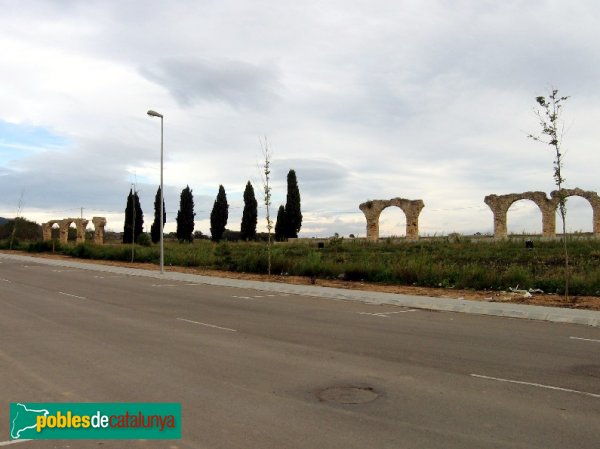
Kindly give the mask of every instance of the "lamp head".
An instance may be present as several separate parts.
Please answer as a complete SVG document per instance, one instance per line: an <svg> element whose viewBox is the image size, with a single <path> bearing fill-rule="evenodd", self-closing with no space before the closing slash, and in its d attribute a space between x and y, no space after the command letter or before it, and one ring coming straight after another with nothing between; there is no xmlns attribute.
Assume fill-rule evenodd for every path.
<svg viewBox="0 0 600 449"><path fill-rule="evenodd" d="M150 116L159 117L159 118L163 118L163 115L153 110L148 110L147 114Z"/></svg>

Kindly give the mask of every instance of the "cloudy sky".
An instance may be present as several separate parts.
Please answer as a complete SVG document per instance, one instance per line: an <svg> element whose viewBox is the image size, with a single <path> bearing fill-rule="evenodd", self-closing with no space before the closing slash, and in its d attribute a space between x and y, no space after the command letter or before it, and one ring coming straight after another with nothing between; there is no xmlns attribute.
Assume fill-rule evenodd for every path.
<svg viewBox="0 0 600 449"><path fill-rule="evenodd" d="M193 190L196 206L196 229L209 233L209 215L220 184L224 184L230 206L229 229L239 229L245 184L250 179L261 202L261 138L267 136L273 155L273 208L285 201L287 171L295 168L299 182L304 220L300 236L365 235L365 220L357 205L367 200L398 197L423 200L426 206L420 217L421 234L492 232L492 213L482 200L487 195L554 189L551 150L526 138L539 128L533 113L536 96L546 94L552 85L570 97L564 108L566 158L564 171L568 187L598 191L600 159L600 3L593 0L520 1L336 0L327 1L253 0L86 0L0 0L0 216L15 216L21 201L23 216L39 221L70 216L107 216L110 229L122 230L126 197L132 182L137 185L148 230L152 220L154 199L160 176L160 120L146 116L148 108L164 113L166 230L173 230L181 190L188 184ZM534 204L521 200L509 210L509 232L541 232L541 215ZM592 230L592 211L584 199L575 198L568 201L569 229ZM388 208L381 216L382 235L404 235L405 217L398 208ZM263 209L259 226L264 227Z"/></svg>

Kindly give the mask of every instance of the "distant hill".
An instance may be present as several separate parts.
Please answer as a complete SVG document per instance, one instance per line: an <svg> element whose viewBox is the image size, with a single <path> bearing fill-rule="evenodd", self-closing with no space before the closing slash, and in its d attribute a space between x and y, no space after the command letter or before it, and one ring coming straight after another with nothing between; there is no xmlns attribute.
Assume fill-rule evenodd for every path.
<svg viewBox="0 0 600 449"><path fill-rule="evenodd" d="M0 226L3 225L9 221L9 219L2 217L0 217Z"/></svg>

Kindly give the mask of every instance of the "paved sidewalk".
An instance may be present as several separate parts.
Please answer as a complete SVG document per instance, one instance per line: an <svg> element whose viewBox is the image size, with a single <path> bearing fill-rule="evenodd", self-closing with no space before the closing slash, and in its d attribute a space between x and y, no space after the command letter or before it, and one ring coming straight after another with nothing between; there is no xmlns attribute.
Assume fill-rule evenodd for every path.
<svg viewBox="0 0 600 449"><path fill-rule="evenodd" d="M595 311L526 305L520 304L501 303L407 295L335 288L310 285L300 285L213 277L175 272L166 272L162 275L157 271L121 267L56 259L34 258L36 257L0 253L0 259L16 260L27 263L34 263L127 275L231 287L254 289L263 291L304 295L326 298L347 300L378 304L389 304L413 308L433 310L508 317L535 320L569 323L600 327L600 312Z"/></svg>

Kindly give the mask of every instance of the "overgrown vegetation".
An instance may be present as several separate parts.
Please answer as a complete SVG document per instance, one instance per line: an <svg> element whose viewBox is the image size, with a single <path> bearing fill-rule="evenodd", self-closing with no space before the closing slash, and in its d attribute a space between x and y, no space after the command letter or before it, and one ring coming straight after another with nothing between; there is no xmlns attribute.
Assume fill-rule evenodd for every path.
<svg viewBox="0 0 600 449"><path fill-rule="evenodd" d="M438 240L400 243L370 243L363 241L332 238L320 249L316 244L279 244L271 246L271 269L274 274L283 274L407 285L485 290L505 290L509 288L540 289L548 293L564 294L564 265L561 241L536 241L533 249L525 248L525 239L503 241L477 242L465 237L458 241ZM258 242L226 242L216 243L206 240L196 240L190 245L180 245L175 242L167 242L165 250L165 265L196 267L252 273L268 273L268 247ZM570 290L572 295L600 295L600 239L570 238L571 260L571 277ZM80 258L129 261L131 257L131 247L124 245L109 245L97 246L87 244L62 247L55 245L55 251ZM136 262L159 263L159 246L145 247L137 245ZM21 244L19 248L33 252L52 251L52 242ZM0 245L8 249L8 240Z"/></svg>

